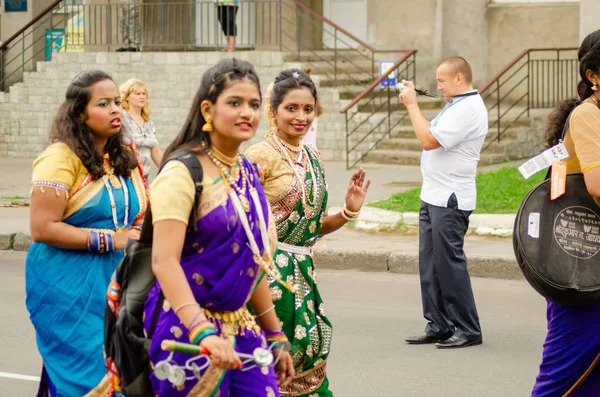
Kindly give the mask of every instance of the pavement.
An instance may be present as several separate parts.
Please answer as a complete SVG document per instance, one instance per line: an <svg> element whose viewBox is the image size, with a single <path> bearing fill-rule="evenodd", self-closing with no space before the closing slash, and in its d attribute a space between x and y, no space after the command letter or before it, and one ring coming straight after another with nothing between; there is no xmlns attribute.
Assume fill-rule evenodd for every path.
<svg viewBox="0 0 600 397"><path fill-rule="evenodd" d="M419 221L416 213L399 213L364 207L359 221L319 240L315 248L317 266L321 268L415 274L418 269L418 237L414 230ZM474 276L510 279L518 279L522 276L513 254L511 238L493 236L509 236L514 222L514 215L496 215L474 214L471 218L471 229L465 240L465 249L469 262L470 273ZM29 212L27 207L1 207L12 203L25 202L29 194L32 159L0 159L0 251L7 250L26 251L31 243L29 232ZM369 164L363 166L372 182L367 199L371 202L386 198L395 193L418 186L421 182L421 174L418 166L383 165ZM346 170L344 162L325 162L330 196L329 205L332 212L342 205L352 171ZM398 223L414 227L407 232L385 231ZM481 167L480 172L506 165L502 164L497 166Z"/></svg>
<svg viewBox="0 0 600 397"><path fill-rule="evenodd" d="M332 348L327 369L332 389L336 396L351 397L433 397L441 396L508 397L529 396L537 374L546 330L545 301L524 281L472 277L472 283L484 338L483 345L455 350L440 350L430 345L416 346L404 344L404 338L421 332L425 324L422 314L419 278L413 275L352 271L342 271L317 269L319 288L326 310L334 328ZM27 397L36 395L41 359L36 347L34 330L25 307L25 297L23 263L25 258L25 252L0 251L0 280L4 281L0 293L0 397Z"/></svg>

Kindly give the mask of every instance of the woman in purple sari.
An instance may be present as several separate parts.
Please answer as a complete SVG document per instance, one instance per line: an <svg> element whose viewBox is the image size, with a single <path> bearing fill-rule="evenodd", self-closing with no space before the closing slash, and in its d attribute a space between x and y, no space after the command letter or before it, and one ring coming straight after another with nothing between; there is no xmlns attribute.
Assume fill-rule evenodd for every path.
<svg viewBox="0 0 600 397"><path fill-rule="evenodd" d="M145 305L145 331L150 333L152 318L157 308L159 316L151 336L150 358L154 366L172 354L161 350L161 344L165 339L199 345L210 351L210 366L196 371L185 369L185 381L176 383L152 373L151 380L155 395L171 397L194 396L279 397L278 384L287 384L294 374L290 354L277 348L273 349L274 356L279 356L276 375L271 367L258 367L245 371L237 370L240 361L237 353L253 354L254 349L286 340L275 313L265 273L280 281L281 277L271 258L276 241L276 234L265 195L251 163L238 153L239 145L253 136L259 123L261 98L258 78L252 66L244 61L230 59L221 61L205 73L182 131L165 152L165 160L176 151L191 150L195 152L204 172L195 232L186 232L188 220L194 204L195 186L188 169L179 161L169 161L152 184L150 198L154 224L152 263L157 282L150 292ZM183 353L173 353L169 361L182 367L193 357ZM251 305L256 317L246 309L247 302Z"/></svg>
<svg viewBox="0 0 600 397"><path fill-rule="evenodd" d="M584 306L566 306L547 300L548 332L544 343L542 360L531 397L600 397L600 303ZM563 127L570 113L568 129L564 138L564 143L571 157L567 161L567 173L583 172L587 189L599 206L600 203L600 29L586 36L579 49L578 58L580 65L580 81L578 85L579 99L573 98L560 103L550 117L547 130L548 146L554 146L561 140Z"/></svg>

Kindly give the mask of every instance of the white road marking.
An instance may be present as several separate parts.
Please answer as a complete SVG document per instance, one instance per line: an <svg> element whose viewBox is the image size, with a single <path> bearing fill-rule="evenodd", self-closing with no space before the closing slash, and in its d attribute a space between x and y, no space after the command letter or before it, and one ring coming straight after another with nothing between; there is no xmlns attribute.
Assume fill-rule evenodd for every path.
<svg viewBox="0 0 600 397"><path fill-rule="evenodd" d="M34 376L25 375L9 373L5 372L0 372L0 378L5 378L21 380L33 381L38 382L40 381L40 377Z"/></svg>

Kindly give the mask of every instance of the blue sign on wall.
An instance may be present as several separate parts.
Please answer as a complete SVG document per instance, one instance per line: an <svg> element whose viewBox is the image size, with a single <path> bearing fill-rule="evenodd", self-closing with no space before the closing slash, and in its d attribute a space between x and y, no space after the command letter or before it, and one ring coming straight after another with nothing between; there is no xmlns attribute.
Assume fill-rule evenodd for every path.
<svg viewBox="0 0 600 397"><path fill-rule="evenodd" d="M396 70L394 70L384 79L380 82L380 87L394 87L396 84ZM395 64L395 61L379 61L379 72L380 76L387 74L390 70Z"/></svg>
<svg viewBox="0 0 600 397"><path fill-rule="evenodd" d="M4 0L4 11L7 12L26 12L27 10L27 0Z"/></svg>
<svg viewBox="0 0 600 397"><path fill-rule="evenodd" d="M59 52L63 45L64 37L65 33L64 29L60 28L55 28L53 29L46 29L45 41L46 45L45 52L46 57L46 61L51 61L53 52Z"/></svg>

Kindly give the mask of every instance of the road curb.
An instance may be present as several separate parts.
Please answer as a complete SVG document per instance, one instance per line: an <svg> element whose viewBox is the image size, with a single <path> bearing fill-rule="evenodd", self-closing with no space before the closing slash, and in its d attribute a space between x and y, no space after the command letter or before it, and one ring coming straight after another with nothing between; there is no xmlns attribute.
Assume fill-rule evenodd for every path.
<svg viewBox="0 0 600 397"><path fill-rule="evenodd" d="M317 268L340 270L352 270L385 272L405 274L418 274L418 252L412 253L401 251L382 252L378 251L346 251L331 249L317 249L315 251L315 262ZM522 280L523 276L514 256L497 256L473 255L467 257L470 276L477 277Z"/></svg>
<svg viewBox="0 0 600 397"><path fill-rule="evenodd" d="M405 274L418 274L418 252L364 250L360 251L353 251L316 247L315 252L315 260L317 268L337 270L355 270L369 272L387 272ZM468 257L469 275L477 277L508 279L524 279L514 256L496 256L474 255ZM31 237L24 233L14 233L12 234L0 234L0 250L27 251L32 243Z"/></svg>

